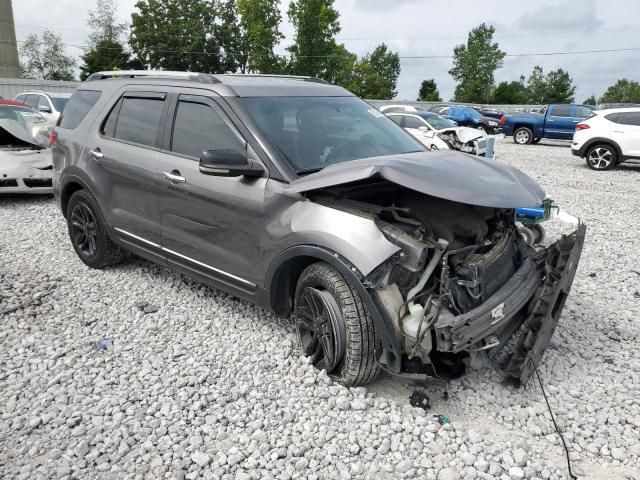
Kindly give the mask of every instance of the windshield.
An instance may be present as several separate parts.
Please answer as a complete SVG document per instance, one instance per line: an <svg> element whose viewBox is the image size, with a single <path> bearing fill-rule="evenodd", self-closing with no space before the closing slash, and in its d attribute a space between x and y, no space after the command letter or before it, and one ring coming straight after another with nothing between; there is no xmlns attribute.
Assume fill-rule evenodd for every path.
<svg viewBox="0 0 640 480"><path fill-rule="evenodd" d="M52 97L51 99L56 110L62 113L69 99L67 98L56 97Z"/></svg>
<svg viewBox="0 0 640 480"><path fill-rule="evenodd" d="M262 133L280 152L300 174L317 171L331 164L372 157L392 155L425 150L422 146L401 128L379 111L356 97L254 97L237 99L240 104L254 121Z"/></svg>
<svg viewBox="0 0 640 480"><path fill-rule="evenodd" d="M429 115L421 115L424 119L433 129L438 130L456 127L457 125L456 123L441 116L436 114Z"/></svg>

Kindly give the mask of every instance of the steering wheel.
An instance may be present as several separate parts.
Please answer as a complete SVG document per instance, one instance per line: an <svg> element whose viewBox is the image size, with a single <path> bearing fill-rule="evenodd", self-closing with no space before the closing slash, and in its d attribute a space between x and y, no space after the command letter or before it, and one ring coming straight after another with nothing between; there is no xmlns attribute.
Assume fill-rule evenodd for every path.
<svg viewBox="0 0 640 480"><path fill-rule="evenodd" d="M376 145L374 139L371 135L367 134L361 137L360 140L348 140L336 146L327 156L325 160L325 163L329 164L347 160L371 157L382 153L378 145Z"/></svg>

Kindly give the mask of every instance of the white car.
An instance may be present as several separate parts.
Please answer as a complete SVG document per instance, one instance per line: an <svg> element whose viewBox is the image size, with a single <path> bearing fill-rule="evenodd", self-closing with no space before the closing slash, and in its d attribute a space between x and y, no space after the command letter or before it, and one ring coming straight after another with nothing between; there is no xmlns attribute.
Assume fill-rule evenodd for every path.
<svg viewBox="0 0 640 480"><path fill-rule="evenodd" d="M58 93L33 90L24 92L16 96L15 100L26 104L37 110L46 118L54 123L57 121L64 109L72 93Z"/></svg>
<svg viewBox="0 0 640 480"><path fill-rule="evenodd" d="M0 105L0 194L7 193L31 193L48 194L52 193L52 155L48 145L51 123L31 107L11 105Z"/></svg>
<svg viewBox="0 0 640 480"><path fill-rule="evenodd" d="M454 122L435 113L422 110L414 110L399 111L393 110L383 112L396 123L404 128L430 150L452 149L485 157L487 144L487 137L483 131L467 127L460 127Z"/></svg>
<svg viewBox="0 0 640 480"><path fill-rule="evenodd" d="M600 111L594 111L594 115L576 125L576 129L571 146L573 154L585 159L588 167L594 170L609 170L617 164L624 162L640 162L640 108L623 108Z"/></svg>

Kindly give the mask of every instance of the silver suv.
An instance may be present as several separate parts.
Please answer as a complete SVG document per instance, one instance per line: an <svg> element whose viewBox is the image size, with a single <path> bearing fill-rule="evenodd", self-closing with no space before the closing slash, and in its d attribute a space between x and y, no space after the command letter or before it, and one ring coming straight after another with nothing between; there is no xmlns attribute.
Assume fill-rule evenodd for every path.
<svg viewBox="0 0 640 480"><path fill-rule="evenodd" d="M341 383L356 386L371 381L380 369L412 379L464 369L465 358L480 351L498 352L518 330L520 337L506 365L507 375L524 384L542 356L560 316L573 279L584 240L585 226L547 247L528 247L514 223L514 208L540 205L545 195L540 187L520 171L482 158L451 151L429 152L394 122L347 91L313 78L128 71L96 73L77 88L53 135L54 189L78 257L93 269L120 263L130 252L190 276L294 320L302 352Z"/></svg>

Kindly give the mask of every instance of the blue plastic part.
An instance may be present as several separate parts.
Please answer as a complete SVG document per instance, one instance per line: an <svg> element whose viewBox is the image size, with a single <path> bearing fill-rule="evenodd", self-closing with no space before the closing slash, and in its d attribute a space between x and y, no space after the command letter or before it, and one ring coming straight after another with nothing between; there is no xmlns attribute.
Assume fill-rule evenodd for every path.
<svg viewBox="0 0 640 480"><path fill-rule="evenodd" d="M544 218L545 214L545 209L542 207L533 207L529 208L518 208L516 211L516 216L521 216L533 218Z"/></svg>

